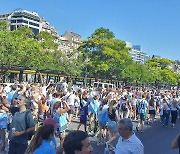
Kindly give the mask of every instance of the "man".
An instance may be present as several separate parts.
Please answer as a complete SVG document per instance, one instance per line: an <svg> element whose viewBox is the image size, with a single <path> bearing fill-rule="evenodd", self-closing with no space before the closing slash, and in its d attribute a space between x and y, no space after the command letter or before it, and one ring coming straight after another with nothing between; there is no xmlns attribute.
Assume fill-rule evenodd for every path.
<svg viewBox="0 0 180 154"><path fill-rule="evenodd" d="M67 93L68 89L68 84L67 84L65 79L63 79L61 86L61 87L63 91L63 92Z"/></svg>
<svg viewBox="0 0 180 154"><path fill-rule="evenodd" d="M68 119L70 125L73 117L73 116L75 108L74 103L76 101L78 101L78 99L76 95L74 93L73 89L70 89L69 92L69 94L66 99L67 102L70 107L70 110L68 112Z"/></svg>
<svg viewBox="0 0 180 154"><path fill-rule="evenodd" d="M118 128L120 136L118 140L118 142L116 146L115 153L116 154L144 154L144 147L141 142L133 132L133 125L131 120L127 118L123 118L125 119L120 120L118 126Z"/></svg>
<svg viewBox="0 0 180 154"><path fill-rule="evenodd" d="M145 94L143 94L142 97L143 98L139 101L138 106L138 110L140 118L140 122L139 120L137 127L136 128L137 131L139 131L139 127L141 127L140 130L141 128L140 132L142 133L144 129L144 123L146 119L148 108L148 103L145 98Z"/></svg>
<svg viewBox="0 0 180 154"><path fill-rule="evenodd" d="M69 133L65 138L63 145L64 153L67 154L90 154L93 150L93 149L88 138L88 134L86 132L80 131L73 131Z"/></svg>
<svg viewBox="0 0 180 154"><path fill-rule="evenodd" d="M21 95L18 98L18 102L19 112L16 112L12 120L12 124L10 132L11 132L10 137L9 150L9 154L24 154L28 144L28 133L30 133L34 131L34 127L35 125L31 112L28 110L26 110L25 101L25 96Z"/></svg>

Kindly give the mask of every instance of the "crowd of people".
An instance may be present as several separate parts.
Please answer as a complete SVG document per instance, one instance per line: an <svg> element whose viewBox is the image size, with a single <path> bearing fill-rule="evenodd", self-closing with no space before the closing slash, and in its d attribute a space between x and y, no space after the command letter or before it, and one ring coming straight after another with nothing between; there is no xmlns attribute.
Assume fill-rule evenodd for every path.
<svg viewBox="0 0 180 154"><path fill-rule="evenodd" d="M114 151L116 154L125 152L124 150L129 150L129 153L134 153L143 154L144 148L142 142L134 135L132 121L137 121L138 123L136 130L144 133L144 124L151 124L152 126L156 118L160 117L161 122L163 127L170 127L170 121L172 129L176 127L176 122L177 118L180 118L180 91L176 90L165 90L151 89L139 87L121 88L114 88L108 89L79 86L75 85L70 88L64 79L60 87L53 84L44 85L42 84L27 83L19 84L15 83L9 86L0 85L0 114L1 152L12 154L19 154L30 153L35 154L44 153L59 153L63 150L65 154L72 154L77 153L86 154L91 153L93 149L89 141L88 136L98 135L98 141L97 146L105 145L105 150ZM78 126L74 132L67 133L68 127L72 123L73 119L79 120ZM121 134L115 149L114 142L117 138ZM83 124L84 128L84 131L78 131ZM123 141L128 139L131 140L132 144ZM60 141L60 145L58 145L56 140L58 137ZM78 142L83 140L83 144Z"/></svg>

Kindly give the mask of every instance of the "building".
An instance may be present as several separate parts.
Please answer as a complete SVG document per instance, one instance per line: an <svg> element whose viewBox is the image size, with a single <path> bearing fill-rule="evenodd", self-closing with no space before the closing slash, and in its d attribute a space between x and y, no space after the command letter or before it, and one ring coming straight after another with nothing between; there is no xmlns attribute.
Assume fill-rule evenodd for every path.
<svg viewBox="0 0 180 154"><path fill-rule="evenodd" d="M50 26L48 22L46 22L44 18L40 18L40 15L39 17L38 13L25 10L19 9L9 13L1 14L0 16L0 20L5 20L9 21L10 25L9 29L11 30L15 30L19 27L22 26L26 26L32 29L33 32L36 36L39 32L43 31L46 31L57 37L58 37L58 32L51 26Z"/></svg>
<svg viewBox="0 0 180 154"><path fill-rule="evenodd" d="M70 31L66 31L62 36L62 39L63 37L65 41L66 39L69 43L71 48L77 49L81 44L83 42L83 38L78 34L74 32Z"/></svg>
<svg viewBox="0 0 180 154"><path fill-rule="evenodd" d="M131 55L132 59L134 62L138 62L142 64L144 64L149 58L150 60L150 55L149 57L146 53L142 52L142 49L140 45L132 45L132 43L128 42L126 42L126 47L129 48L130 48L129 53Z"/></svg>
<svg viewBox="0 0 180 154"><path fill-rule="evenodd" d="M142 47L139 45L133 45L133 49L140 51L142 51Z"/></svg>
<svg viewBox="0 0 180 154"><path fill-rule="evenodd" d="M46 18L41 18L40 21L40 31L44 31L49 33L57 38L59 37L59 35L57 31L56 29L55 31L55 28L51 26L50 25L45 19Z"/></svg>
<svg viewBox="0 0 180 154"><path fill-rule="evenodd" d="M10 13L2 14L0 16L0 20L5 20L9 21L10 25L9 29L12 30L16 30L18 27L23 26L29 26L27 27L31 28L35 35L37 35L40 31L40 19L39 15L35 12L32 12L24 10L18 9L20 10L16 10Z"/></svg>
<svg viewBox="0 0 180 154"><path fill-rule="evenodd" d="M153 55L152 58L162 59L161 58L161 57L157 55Z"/></svg>

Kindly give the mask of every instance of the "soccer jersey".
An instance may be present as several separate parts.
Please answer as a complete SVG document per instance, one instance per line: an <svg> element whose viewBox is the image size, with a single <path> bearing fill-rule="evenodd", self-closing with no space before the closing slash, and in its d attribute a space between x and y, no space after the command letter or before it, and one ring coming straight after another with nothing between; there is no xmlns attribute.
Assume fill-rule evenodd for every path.
<svg viewBox="0 0 180 154"><path fill-rule="evenodd" d="M139 113L141 113L145 114L147 109L148 104L146 100L143 99L139 101L138 108Z"/></svg>

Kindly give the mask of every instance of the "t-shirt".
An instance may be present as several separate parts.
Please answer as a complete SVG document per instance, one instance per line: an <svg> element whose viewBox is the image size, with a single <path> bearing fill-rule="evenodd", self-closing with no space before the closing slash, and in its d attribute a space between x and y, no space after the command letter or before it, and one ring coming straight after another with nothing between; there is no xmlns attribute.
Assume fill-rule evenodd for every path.
<svg viewBox="0 0 180 154"><path fill-rule="evenodd" d="M0 128L7 128L8 121L8 117L5 111L4 110L0 110Z"/></svg>
<svg viewBox="0 0 180 154"><path fill-rule="evenodd" d="M141 113L145 114L147 109L147 101L145 100L140 100L138 107L139 111L139 113Z"/></svg>
<svg viewBox="0 0 180 154"><path fill-rule="evenodd" d="M39 147L32 153L35 154L56 154L56 152L54 148L50 145L50 141L44 140L43 141L40 147Z"/></svg>
<svg viewBox="0 0 180 154"><path fill-rule="evenodd" d="M12 128L14 128L16 129L14 130L19 132L27 130L29 128L31 128L35 126L35 123L32 116L31 112L28 110L27 110L23 112L16 112L13 118L11 127L10 132L10 140L13 142L23 144L27 144L28 142L28 135L26 134L22 134L24 135L14 137L12 134ZM27 124L29 126L26 126L26 122ZM27 114L25 113L28 112Z"/></svg>

